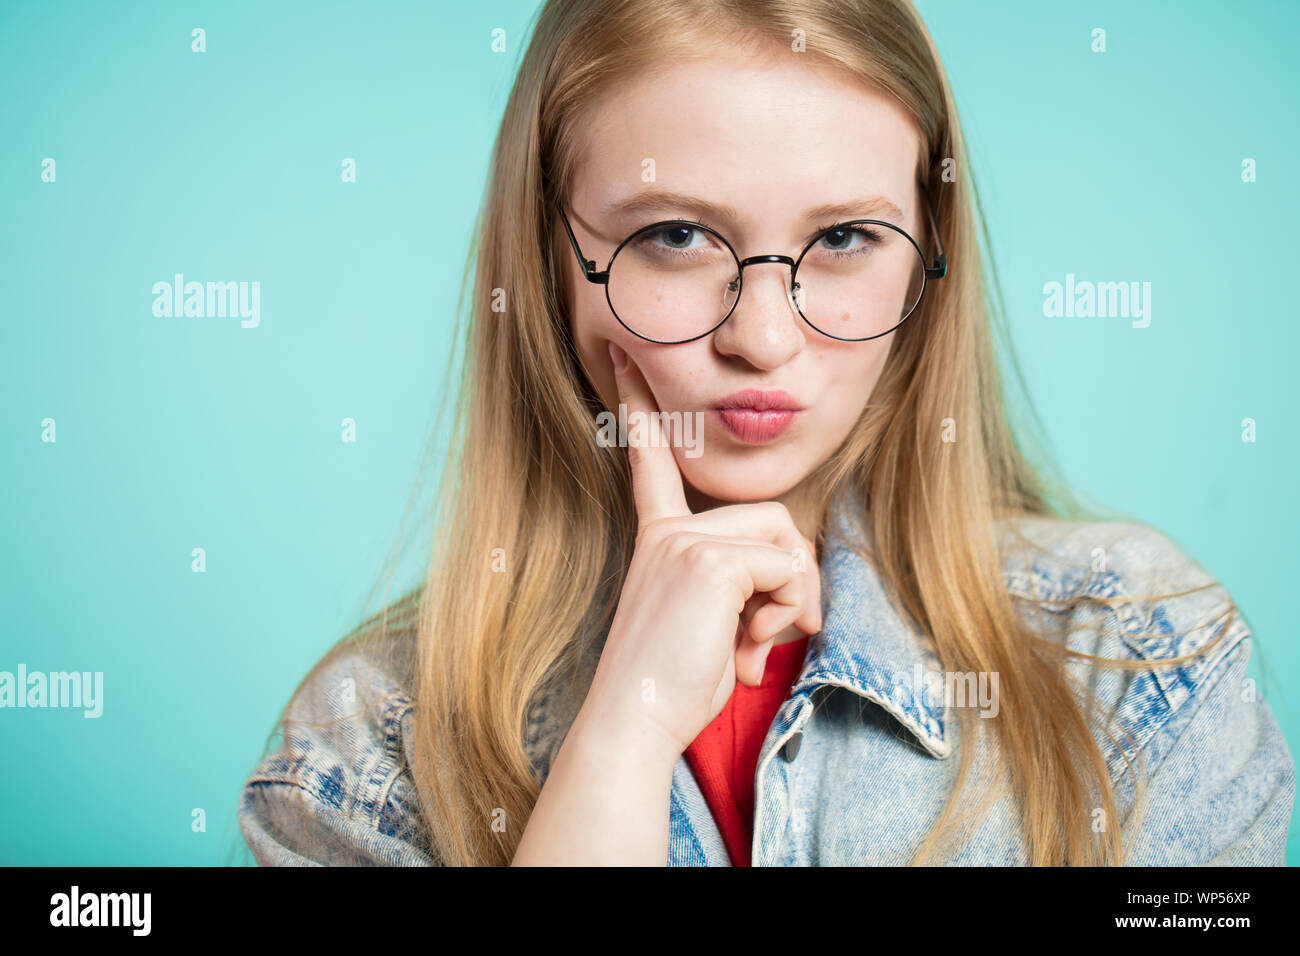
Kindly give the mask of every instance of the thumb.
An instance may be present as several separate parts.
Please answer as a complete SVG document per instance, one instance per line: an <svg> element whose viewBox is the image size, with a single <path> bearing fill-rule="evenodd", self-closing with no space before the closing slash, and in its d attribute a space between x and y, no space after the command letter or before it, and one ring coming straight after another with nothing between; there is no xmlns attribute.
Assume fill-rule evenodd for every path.
<svg viewBox="0 0 1300 956"><path fill-rule="evenodd" d="M742 637L735 653L735 669L737 682L752 687L759 687L765 672L766 661L775 640L775 636L757 644L746 635Z"/></svg>

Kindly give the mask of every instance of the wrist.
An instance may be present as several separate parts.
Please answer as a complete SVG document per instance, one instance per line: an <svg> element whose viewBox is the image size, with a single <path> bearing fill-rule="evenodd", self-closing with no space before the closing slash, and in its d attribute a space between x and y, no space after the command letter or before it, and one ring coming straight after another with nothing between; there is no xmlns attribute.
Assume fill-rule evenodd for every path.
<svg viewBox="0 0 1300 956"><path fill-rule="evenodd" d="M625 693L613 696L589 694L574 722L571 733L580 740L584 749L598 754L613 765L622 764L632 768L660 769L670 774L685 748L649 712L649 706L638 696Z"/></svg>

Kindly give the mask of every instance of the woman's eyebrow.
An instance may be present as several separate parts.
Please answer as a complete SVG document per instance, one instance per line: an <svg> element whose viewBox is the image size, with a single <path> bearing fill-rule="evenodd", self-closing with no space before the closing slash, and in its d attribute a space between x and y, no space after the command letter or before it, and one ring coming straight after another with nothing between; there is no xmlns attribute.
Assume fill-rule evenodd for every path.
<svg viewBox="0 0 1300 956"><path fill-rule="evenodd" d="M809 220L822 221L830 220L841 221L859 218L878 218L902 224L904 216L896 204L880 196L867 196L847 202L822 205L809 210L806 215Z"/></svg>
<svg viewBox="0 0 1300 956"><path fill-rule="evenodd" d="M641 191L629 197L609 203L601 211L604 216L624 216L640 213L653 213L685 210L721 221L734 223L741 217L734 207L686 194L659 189ZM866 196L844 202L824 204L807 210L805 216L806 221L845 220L856 218L876 218L891 219L901 223L903 216L897 204L879 196Z"/></svg>

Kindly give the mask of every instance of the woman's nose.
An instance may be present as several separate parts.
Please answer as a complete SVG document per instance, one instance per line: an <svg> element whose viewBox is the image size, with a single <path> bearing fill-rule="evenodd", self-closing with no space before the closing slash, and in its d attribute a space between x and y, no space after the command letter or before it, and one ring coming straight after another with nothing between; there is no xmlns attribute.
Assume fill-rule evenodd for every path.
<svg viewBox="0 0 1300 956"><path fill-rule="evenodd" d="M789 283L791 272L789 265L779 262L762 262L750 263L747 259L740 290L740 297L728 318L713 334L714 347L722 354L740 358L757 368L768 370L779 367L791 359L802 347L805 341L801 318L790 297Z"/></svg>

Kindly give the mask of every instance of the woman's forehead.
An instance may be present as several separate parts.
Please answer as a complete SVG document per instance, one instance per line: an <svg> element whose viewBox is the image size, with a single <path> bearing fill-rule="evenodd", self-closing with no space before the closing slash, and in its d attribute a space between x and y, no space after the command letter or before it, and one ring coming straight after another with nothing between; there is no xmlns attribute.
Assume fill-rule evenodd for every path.
<svg viewBox="0 0 1300 956"><path fill-rule="evenodd" d="M811 208L874 195L909 211L920 145L915 127L897 102L842 72L812 65L792 53L789 62L743 61L728 56L694 60L630 77L602 94L581 124L573 201L594 214L617 209L651 188L733 206L743 222L749 208L764 207L767 219L779 208L798 217ZM642 211L635 208L622 218L631 219Z"/></svg>

